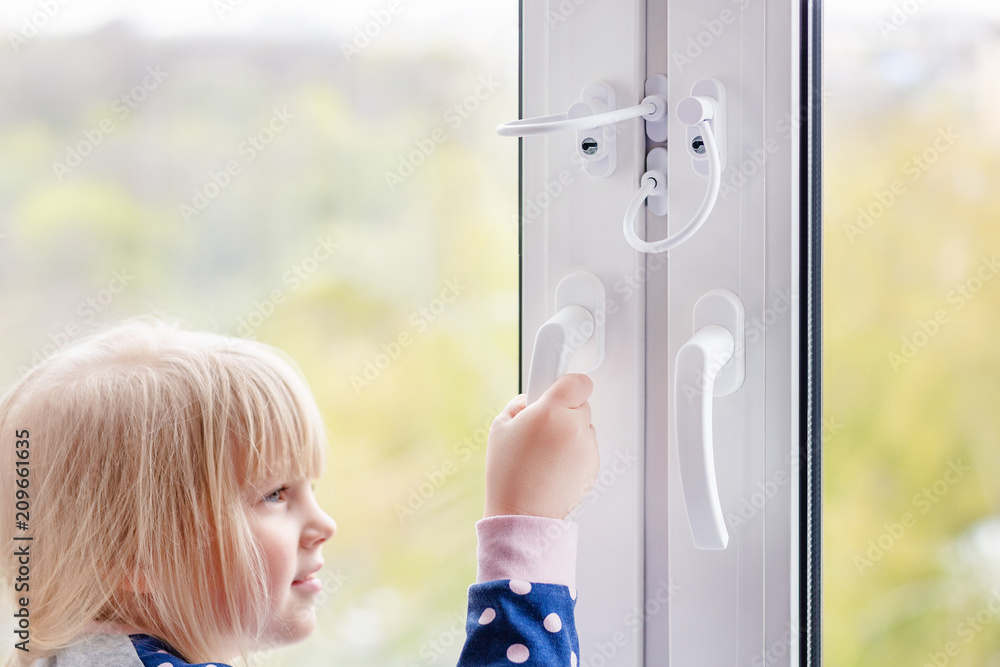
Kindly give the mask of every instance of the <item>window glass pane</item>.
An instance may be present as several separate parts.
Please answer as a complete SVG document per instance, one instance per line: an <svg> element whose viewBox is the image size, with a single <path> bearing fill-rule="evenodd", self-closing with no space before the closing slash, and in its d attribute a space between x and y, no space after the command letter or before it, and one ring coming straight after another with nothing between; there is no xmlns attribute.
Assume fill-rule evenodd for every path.
<svg viewBox="0 0 1000 667"><path fill-rule="evenodd" d="M825 266L824 647L826 664L833 666L918 665L990 665L1000 661L1000 524L995 515L1000 503L1000 417L1000 349L995 339L1000 319L1000 189L1000 133L996 122L1000 88L1000 7L994 2L907 2L825 2Z"/></svg>
<svg viewBox="0 0 1000 667"><path fill-rule="evenodd" d="M30 366L103 323L150 311L181 319L187 326L258 339L281 347L302 367L322 408L331 442L326 474L316 488L319 501L338 523L338 535L326 545L318 629L308 641L263 657L261 664L454 665L465 636L466 589L475 579L475 521L482 516L485 439L489 422L517 392L518 339L517 144L494 136L495 125L517 117L517 3L472 3L450 0L343 2L252 0L190 0L155 3L106 0L77 3L10 0L0 18L0 308L0 374L6 387Z"/></svg>

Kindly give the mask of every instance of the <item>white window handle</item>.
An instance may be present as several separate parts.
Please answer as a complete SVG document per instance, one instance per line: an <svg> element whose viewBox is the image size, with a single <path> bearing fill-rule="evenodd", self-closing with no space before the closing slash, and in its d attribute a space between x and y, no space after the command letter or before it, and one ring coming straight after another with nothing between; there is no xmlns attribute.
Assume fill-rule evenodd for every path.
<svg viewBox="0 0 1000 667"><path fill-rule="evenodd" d="M682 493L695 548L707 550L722 550L727 547L729 538L721 507L716 476L713 435L713 398L735 392L742 383L744 368L743 341L740 337L738 345L733 333L743 334L743 308L738 296L727 290L713 290L702 297L696 305L694 319L696 332L678 351L675 362L673 419L677 446Z"/></svg>
<svg viewBox="0 0 1000 667"><path fill-rule="evenodd" d="M578 357L578 365L584 373L594 371L603 361L604 347L605 299L603 283L594 275L585 271L577 271L562 279L557 287L555 298L557 312L539 328L534 342L528 375L526 398L528 406L534 402L561 376L565 374L573 357Z"/></svg>
<svg viewBox="0 0 1000 667"><path fill-rule="evenodd" d="M536 336L531 359L527 388L527 405L533 404L554 382L557 378L565 374L574 353L589 340L594 331L595 323L593 316L586 308L578 305L569 305L562 308L539 329Z"/></svg>
<svg viewBox="0 0 1000 667"><path fill-rule="evenodd" d="M728 543L728 534L723 518L716 479L712 427L712 411L714 383L718 371L732 356L734 349L733 336L719 325L705 325L677 353L674 394L675 404L674 422L676 430L682 490L695 547L701 549L724 550ZM685 378L694 379L695 385L681 385Z"/></svg>
<svg viewBox="0 0 1000 667"><path fill-rule="evenodd" d="M501 136L528 136L562 131L595 129L602 126L640 117L653 122L663 117L666 111L666 102L663 97L656 95L648 95L637 105L599 113L590 114L587 109L568 111L564 113L512 121L499 125L496 132ZM577 113L589 114L574 118ZM573 106L581 105L586 106L582 103L577 103Z"/></svg>

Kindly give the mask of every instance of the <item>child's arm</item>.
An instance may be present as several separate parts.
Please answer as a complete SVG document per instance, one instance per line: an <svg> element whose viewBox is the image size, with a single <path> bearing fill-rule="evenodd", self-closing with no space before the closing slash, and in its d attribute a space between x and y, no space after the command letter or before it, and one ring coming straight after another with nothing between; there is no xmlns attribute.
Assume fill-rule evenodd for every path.
<svg viewBox="0 0 1000 667"><path fill-rule="evenodd" d="M600 461L588 400L594 385L585 375L573 374L561 377L536 403L526 409L523 394L512 400L491 426L487 448L486 499L484 518L476 524L479 539L477 584L470 587L467 638L458 667L517 664L530 660L530 664L577 666L580 655L574 619L577 524L564 518L585 498L596 478Z"/></svg>

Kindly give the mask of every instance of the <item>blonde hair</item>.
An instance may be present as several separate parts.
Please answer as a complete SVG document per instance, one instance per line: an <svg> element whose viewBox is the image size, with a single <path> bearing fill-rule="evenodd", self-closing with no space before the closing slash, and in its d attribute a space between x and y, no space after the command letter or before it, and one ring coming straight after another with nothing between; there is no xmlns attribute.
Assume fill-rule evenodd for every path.
<svg viewBox="0 0 1000 667"><path fill-rule="evenodd" d="M183 330L159 319L136 318L79 341L31 370L0 399L0 570L14 600L29 598L30 654L16 649L7 664L42 658L70 645L91 620L132 625L169 643L188 662L218 661L226 638L259 638L270 608L264 558L252 535L248 519L247 490L264 479L318 477L324 463L326 440L320 412L297 365L277 349L257 342ZM15 431L28 430L30 519L27 532L16 528L13 504L17 487ZM15 548L30 543L30 591L13 591L18 569ZM240 640L241 659L264 645L245 646ZM14 541L14 535L32 535L32 541Z"/></svg>

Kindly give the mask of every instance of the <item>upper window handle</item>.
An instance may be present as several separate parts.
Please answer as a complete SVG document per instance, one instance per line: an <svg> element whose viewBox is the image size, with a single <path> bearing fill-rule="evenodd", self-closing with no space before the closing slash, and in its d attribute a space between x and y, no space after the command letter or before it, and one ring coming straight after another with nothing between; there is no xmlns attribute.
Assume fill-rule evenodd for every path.
<svg viewBox="0 0 1000 667"><path fill-rule="evenodd" d="M584 101L576 102L564 113L511 121L497 126L497 133L501 136L527 136L545 134L560 131L576 131L593 129L623 121L641 117L648 121L657 121L664 117L667 105L665 98L659 95L648 95L638 105L612 110L595 109L594 101Z"/></svg>

